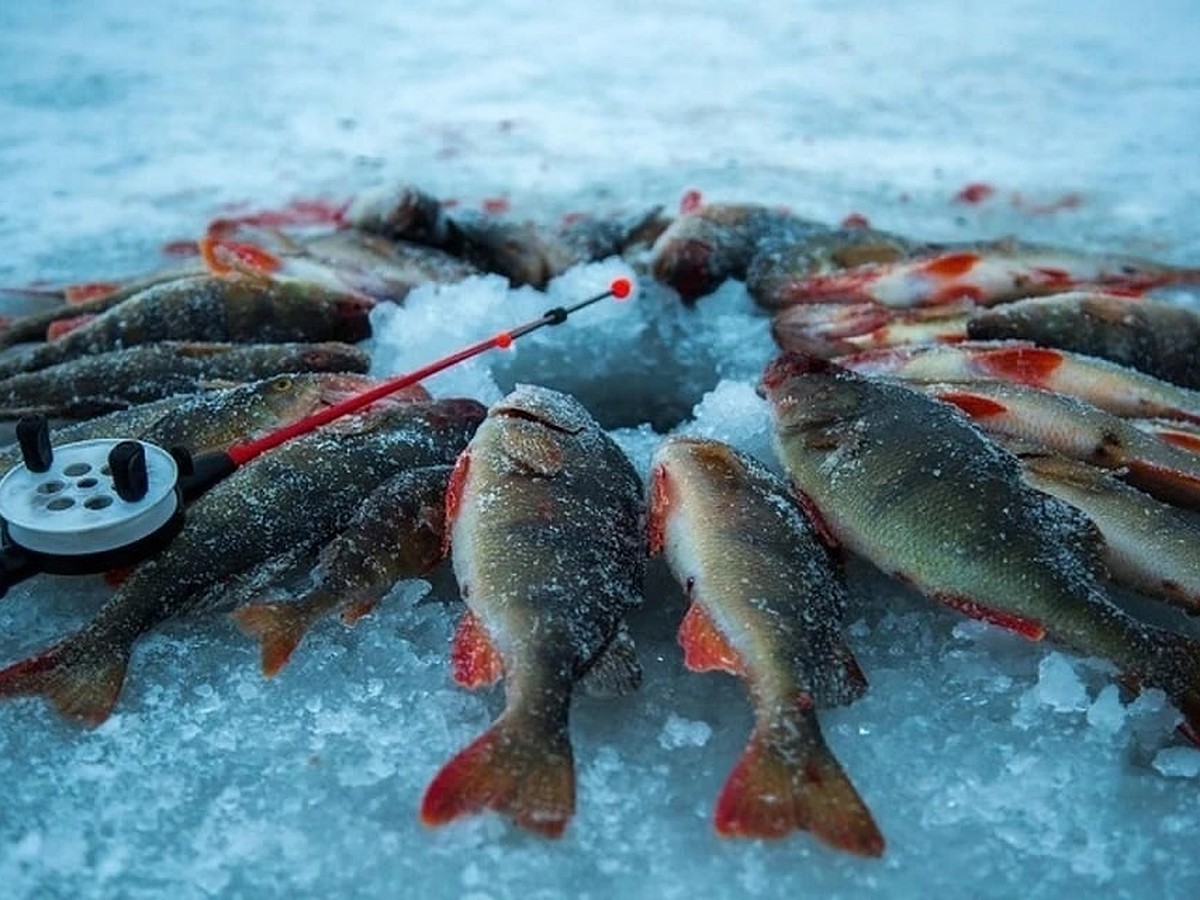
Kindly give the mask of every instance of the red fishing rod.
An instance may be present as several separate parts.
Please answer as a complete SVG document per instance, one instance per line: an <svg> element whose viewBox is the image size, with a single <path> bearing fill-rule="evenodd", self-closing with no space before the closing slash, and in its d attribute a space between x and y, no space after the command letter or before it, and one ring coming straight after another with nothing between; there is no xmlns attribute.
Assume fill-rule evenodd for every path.
<svg viewBox="0 0 1200 900"><path fill-rule="evenodd" d="M493 349L506 349L521 337L542 328L564 323L572 314L610 297L623 301L634 292L631 278L617 277L605 291L571 305L551 308L539 317L461 349L413 371L395 377L258 438L194 456L184 448L165 449L147 442L125 439L96 439L52 447L45 418L23 418L16 427L22 459L0 481L0 596L13 584L36 573L89 574L134 564L166 545L182 527L184 503L197 497L258 456L462 362Z"/></svg>

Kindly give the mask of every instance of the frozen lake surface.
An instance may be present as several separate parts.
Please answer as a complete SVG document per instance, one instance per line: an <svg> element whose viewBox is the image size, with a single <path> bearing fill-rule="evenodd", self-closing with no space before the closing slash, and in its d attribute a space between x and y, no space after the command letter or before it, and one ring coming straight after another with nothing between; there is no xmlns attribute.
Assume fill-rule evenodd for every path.
<svg viewBox="0 0 1200 900"><path fill-rule="evenodd" d="M931 239L1014 234L1062 244L1199 263L1200 21L1193 2L869 2L586 4L427 2L347 6L301 1L182 3L51 1L0 6L0 285L90 280L153 268L166 241L193 236L230 205L271 206L299 197L341 197L401 179L471 207L503 196L516 215L550 223L569 211L622 212L676 203L691 188L710 200L770 202L831 223L857 211L877 226ZM75 730L39 701L0 703L0 880L5 897L403 896L452 897L1057 897L1076 890L1117 897L1183 897L1200 893L1200 755L1171 732L1176 715L1154 691L1123 706L1108 668L957 618L860 566L852 571L851 639L872 686L862 701L820 715L829 742L873 811L889 846L878 862L839 855L800 833L780 843L719 841L710 823L715 797L751 729L749 705L734 678L686 673L674 636L684 599L660 566L651 567L646 606L631 622L647 678L639 694L616 702L577 698L572 719L579 812L562 841L547 843L488 815L430 832L415 817L422 791L440 764L486 726L502 705L499 690L470 694L450 682L447 647L460 611L452 578L401 587L353 630L325 621L273 682L261 678L257 648L224 617L174 623L139 643L116 714L94 733ZM629 306L611 306L431 385L492 400L516 378L572 389L603 414L643 474L657 437L638 425L660 406L683 410L681 429L720 436L769 459L765 415L750 386L773 347L741 284L731 283L690 311L653 286ZM376 370L400 371L607 282L613 263L569 272L546 298L483 278L441 295L426 288L376 318ZM0 663L21 658L81 624L105 596L97 582L44 577L0 600ZM953 199L968 182L992 183L997 193L978 205Z"/></svg>

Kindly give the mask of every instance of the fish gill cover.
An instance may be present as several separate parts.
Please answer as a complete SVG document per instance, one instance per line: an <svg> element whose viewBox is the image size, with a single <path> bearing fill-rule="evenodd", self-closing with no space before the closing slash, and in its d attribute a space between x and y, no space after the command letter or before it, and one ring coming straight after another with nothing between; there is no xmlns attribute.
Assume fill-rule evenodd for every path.
<svg viewBox="0 0 1200 900"><path fill-rule="evenodd" d="M310 2L214 3L189 16L160 4L68 1L0 5L0 284L77 283L150 270L163 245L196 233L205 221L321 195L335 203L379 183L413 182L457 206L549 222L587 211L631 214L691 196L785 207L806 219L871 225L930 241L1006 236L1185 263L1200 261L1195 59L1200 23L1187 0L1165 0L1144 11L1117 0L997 3L969 12L950 2L607 5L409 3L345 8ZM713 800L751 729L751 711L735 678L687 673L674 635L684 601L657 563L632 624L645 677L640 691L617 702L577 698L571 720L577 770L578 812L562 841L548 844L487 816L431 832L416 819L422 790L441 764L488 724L502 706L499 692L464 693L449 680L449 643L459 611L451 578L402 585L354 629L322 621L275 680L261 678L257 646L224 617L175 622L139 644L117 712L95 732L76 732L40 702L0 703L0 883L14 897L327 895L463 897L590 896L1060 896L1069 889L1147 897L1186 896L1199 889L1200 754L1169 736L1175 715L1158 691L1125 704L1106 664L1065 654L935 608L862 566L852 569L849 637L871 687L855 704L822 712L822 730L888 839L882 862L841 856L800 834L780 843L722 842L712 832ZM753 385L774 348L742 283L731 280L690 310L653 284L632 304L611 304L431 380L433 392L493 402L517 382L545 383L580 396L646 476L660 429L716 437L772 462L766 410ZM545 296L486 275L455 287L425 286L372 314L374 374L393 374L593 291L623 269L608 263L568 269ZM80 625L107 595L92 581L45 577L15 590L0 603L0 656L16 660Z"/></svg>

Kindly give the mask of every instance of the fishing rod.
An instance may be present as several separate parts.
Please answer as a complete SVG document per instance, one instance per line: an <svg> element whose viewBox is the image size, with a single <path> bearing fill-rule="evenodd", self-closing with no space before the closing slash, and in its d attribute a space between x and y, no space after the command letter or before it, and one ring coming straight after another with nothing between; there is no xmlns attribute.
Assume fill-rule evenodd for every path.
<svg viewBox="0 0 1200 900"><path fill-rule="evenodd" d="M130 438L99 438L52 447L45 417L26 417L15 428L22 459L0 481L0 597L14 584L39 573L92 574L135 564L166 546L184 525L184 507L244 465L272 449L491 349L506 349L522 337L540 329L564 323L573 314L610 297L623 301L632 295L634 284L628 277L616 277L605 290L571 305L551 308L537 318L456 351L415 370L390 379L253 440L236 443L227 448L194 455L185 448L167 448Z"/></svg>

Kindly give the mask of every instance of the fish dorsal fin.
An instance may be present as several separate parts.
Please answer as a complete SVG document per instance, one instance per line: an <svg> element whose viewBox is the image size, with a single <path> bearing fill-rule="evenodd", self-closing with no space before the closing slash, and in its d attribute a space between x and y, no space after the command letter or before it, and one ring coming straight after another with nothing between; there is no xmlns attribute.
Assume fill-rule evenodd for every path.
<svg viewBox="0 0 1200 900"><path fill-rule="evenodd" d="M684 651L685 666L692 671L698 672L718 670L741 676L746 674L745 667L737 652L732 648L699 602L693 601L683 619L678 634L678 640Z"/></svg>
<svg viewBox="0 0 1200 900"><path fill-rule="evenodd" d="M625 623L621 622L607 645L603 648L579 681L589 695L600 697L622 696L631 693L641 685L643 672L637 658L634 642Z"/></svg>
<svg viewBox="0 0 1200 900"><path fill-rule="evenodd" d="M563 450L549 430L533 422L513 418L506 421L501 431L500 441L503 452L512 461L536 475L547 477L553 477L563 468Z"/></svg>
<svg viewBox="0 0 1200 900"><path fill-rule="evenodd" d="M451 654L452 674L456 683L466 688L478 688L493 684L503 676L503 660L476 615L468 609L460 622L454 637Z"/></svg>

